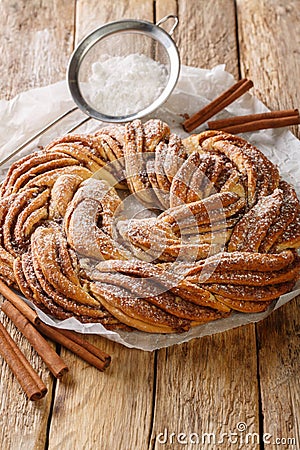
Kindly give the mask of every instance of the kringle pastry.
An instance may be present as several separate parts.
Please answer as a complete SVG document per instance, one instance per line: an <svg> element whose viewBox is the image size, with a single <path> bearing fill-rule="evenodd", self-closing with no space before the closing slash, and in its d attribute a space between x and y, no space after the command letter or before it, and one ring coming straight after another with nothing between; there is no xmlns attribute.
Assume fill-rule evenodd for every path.
<svg viewBox="0 0 300 450"><path fill-rule="evenodd" d="M241 138L219 131L208 131L182 140L171 132L168 125L159 120L151 120L145 123L136 120L125 125L104 127L93 135L66 136L12 164L1 187L0 206L0 276L6 283L15 287L41 309L59 319L74 317L83 322L97 322L109 329L139 330L151 333L170 333L187 331L190 327L226 317L235 310L246 313L265 311L274 300L292 289L300 274L300 261L296 249L300 247L300 204L293 187L281 179L277 168L256 148ZM129 214L126 201L132 195L138 208Z"/></svg>

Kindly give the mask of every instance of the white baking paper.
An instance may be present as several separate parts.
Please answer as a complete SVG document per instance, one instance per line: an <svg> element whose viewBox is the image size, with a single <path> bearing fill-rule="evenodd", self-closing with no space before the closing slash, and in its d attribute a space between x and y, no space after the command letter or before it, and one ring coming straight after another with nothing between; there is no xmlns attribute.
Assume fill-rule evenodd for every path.
<svg viewBox="0 0 300 450"><path fill-rule="evenodd" d="M30 137L58 116L74 107L74 102L70 96L65 80L55 84L22 93L10 101L0 101L0 159L4 158ZM57 321L38 310L39 315L44 322L54 326L89 334L99 334L128 347L150 351L175 344L182 343L194 338L217 333L243 325L256 322L265 318L275 309L285 304L300 293L300 283L298 282L294 290L282 296L265 313L253 314L233 313L230 317L198 326L185 333L169 335L151 334L140 332L115 332L109 331L99 324L83 324L73 318L62 321ZM170 126L172 131L183 137L187 135L182 129L181 124L184 114L193 114L212 100L235 82L233 76L225 71L225 65L220 65L211 70L182 66L179 81L172 95L164 105L151 116L165 120ZM256 146L274 163L278 165L282 177L295 187L297 194L300 199L300 141L290 132L286 129L266 130L244 134L243 137ZM248 92L215 117L217 118L263 112L268 111L267 107ZM44 145L69 130L76 121L82 120L86 117L78 110L23 150L22 155L31 151L38 145ZM80 132L91 132L104 125L94 120L90 120L81 126ZM0 176L3 180L7 169L12 161L10 161L0 168ZM194 131L199 132L205 129L205 124Z"/></svg>

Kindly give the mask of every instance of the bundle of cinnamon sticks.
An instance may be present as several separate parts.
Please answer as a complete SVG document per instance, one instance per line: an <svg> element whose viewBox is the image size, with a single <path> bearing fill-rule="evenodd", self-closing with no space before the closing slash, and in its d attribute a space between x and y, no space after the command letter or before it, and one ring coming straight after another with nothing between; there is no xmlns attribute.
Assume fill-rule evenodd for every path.
<svg viewBox="0 0 300 450"><path fill-rule="evenodd" d="M42 335L63 346L79 356L84 360L98 369L98 370L103 371L110 365L111 359L109 355L80 337L77 333L67 330L63 330L51 327L41 322L36 312L29 307L24 301L0 280L0 292L6 299L2 305L1 309L27 339L45 363L48 368L55 377L59 379L68 371L68 367L62 359L48 342ZM16 377L27 396L30 400L35 401L44 397L47 392L47 388L39 376L32 367L0 321L0 354L6 361L8 365Z"/></svg>
<svg viewBox="0 0 300 450"><path fill-rule="evenodd" d="M278 128L287 126L300 124L299 109L288 110L276 111L258 114L253 114L222 119L208 122L208 128L212 130L221 130L232 134L236 134L270 128ZM182 124L184 129L189 133L199 126L218 113L245 93L253 86L253 81L246 79L242 79L235 84L191 117L185 120Z"/></svg>

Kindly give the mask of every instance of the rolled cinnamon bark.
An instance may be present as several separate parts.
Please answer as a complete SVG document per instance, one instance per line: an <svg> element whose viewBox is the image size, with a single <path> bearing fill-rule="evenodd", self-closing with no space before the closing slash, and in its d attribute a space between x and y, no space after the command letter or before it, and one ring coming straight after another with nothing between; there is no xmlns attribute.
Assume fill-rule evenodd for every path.
<svg viewBox="0 0 300 450"><path fill-rule="evenodd" d="M24 300L23 300L8 287L4 282L0 280L0 293L14 305L31 323L36 323L40 322L40 318L39 320L38 315L33 309L28 306Z"/></svg>
<svg viewBox="0 0 300 450"><path fill-rule="evenodd" d="M5 301L2 306L2 310L12 321L20 331L27 339L43 360L48 368L51 372L56 378L60 378L68 371L68 367L62 359L53 349L47 341L41 335L27 319L27 318L22 315L19 310L12 305L9 301Z"/></svg>
<svg viewBox="0 0 300 450"><path fill-rule="evenodd" d="M287 126L296 125L300 123L299 113L298 110L279 111L261 114L256 115L256 114L238 117L216 121L208 122L209 128L215 130L221 130L232 134L236 134L272 128L279 128Z"/></svg>
<svg viewBox="0 0 300 450"><path fill-rule="evenodd" d="M238 125L250 122L259 121L267 119L275 119L291 117L295 117L295 118L299 117L299 113L298 109L292 109L290 110L281 110L255 114L251 114L239 116L230 117L212 121L209 121L208 124L209 129L216 130L222 130L226 128L231 126Z"/></svg>
<svg viewBox="0 0 300 450"><path fill-rule="evenodd" d="M238 98L246 92L253 86L253 81L246 79L242 79L232 86L218 97L188 119L183 122L182 125L186 132L190 132L196 128L201 124L205 122L219 112Z"/></svg>
<svg viewBox="0 0 300 450"><path fill-rule="evenodd" d="M47 392L47 388L38 375L30 365L5 328L1 322L0 325L0 353L5 360L27 396L31 401L35 401L44 397Z"/></svg>
<svg viewBox="0 0 300 450"><path fill-rule="evenodd" d="M75 333L71 331L66 330L62 330L55 328L49 326L41 322L37 327L40 332L48 337L52 340L59 343L66 348L67 348L72 352L80 357L84 360L98 369L98 370L103 371L110 365L111 357L107 354L88 342L82 339Z"/></svg>

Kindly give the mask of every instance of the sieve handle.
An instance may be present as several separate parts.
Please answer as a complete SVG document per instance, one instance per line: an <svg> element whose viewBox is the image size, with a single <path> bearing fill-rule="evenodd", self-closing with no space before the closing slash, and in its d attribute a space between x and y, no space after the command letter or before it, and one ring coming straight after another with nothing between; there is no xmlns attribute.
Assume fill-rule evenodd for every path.
<svg viewBox="0 0 300 450"><path fill-rule="evenodd" d="M169 14L171 15L168 15L159 20L156 24L156 26L159 26L164 23L170 19L173 19L174 21L174 23L172 27L168 33L171 36L177 27L179 22L179 20L177 16L175 15Z"/></svg>

